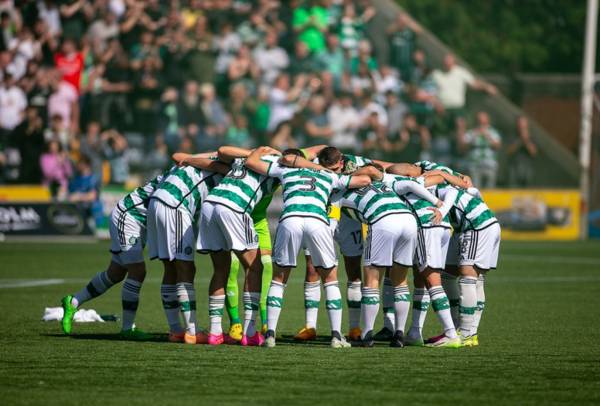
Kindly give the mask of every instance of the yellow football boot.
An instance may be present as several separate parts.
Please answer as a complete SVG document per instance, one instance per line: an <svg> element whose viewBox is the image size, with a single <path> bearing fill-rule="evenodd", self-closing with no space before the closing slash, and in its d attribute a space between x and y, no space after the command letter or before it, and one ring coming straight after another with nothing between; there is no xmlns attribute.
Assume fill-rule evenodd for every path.
<svg viewBox="0 0 600 406"><path fill-rule="evenodd" d="M241 341L242 337L243 329L241 323L236 323L231 325L228 333L229 337L236 341Z"/></svg>
<svg viewBox="0 0 600 406"><path fill-rule="evenodd" d="M314 328L303 327L294 337L295 340L300 341L304 341L315 340L317 336L316 331L316 329Z"/></svg>

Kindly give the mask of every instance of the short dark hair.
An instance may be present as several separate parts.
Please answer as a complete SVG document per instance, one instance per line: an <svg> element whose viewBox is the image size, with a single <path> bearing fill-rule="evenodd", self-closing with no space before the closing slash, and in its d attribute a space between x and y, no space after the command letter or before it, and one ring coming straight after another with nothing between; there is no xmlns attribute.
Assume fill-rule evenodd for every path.
<svg viewBox="0 0 600 406"><path fill-rule="evenodd" d="M301 149L294 148L288 148L282 152L282 155L294 155L298 156L303 157L305 156Z"/></svg>
<svg viewBox="0 0 600 406"><path fill-rule="evenodd" d="M78 164L83 164L89 167L91 167L91 159L86 155L81 155L78 161Z"/></svg>
<svg viewBox="0 0 600 406"><path fill-rule="evenodd" d="M331 167L339 162L343 158L342 154L336 147L328 146L321 150L318 155L319 164L327 168Z"/></svg>

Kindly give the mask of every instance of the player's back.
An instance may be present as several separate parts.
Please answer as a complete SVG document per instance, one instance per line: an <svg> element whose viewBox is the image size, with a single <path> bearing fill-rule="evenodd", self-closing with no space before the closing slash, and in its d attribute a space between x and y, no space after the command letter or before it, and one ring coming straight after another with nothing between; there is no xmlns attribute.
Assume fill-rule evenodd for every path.
<svg viewBox="0 0 600 406"><path fill-rule="evenodd" d="M344 212L353 218L355 218L366 224L373 224L385 217L392 214L411 213L409 208L392 189L382 182L374 182L371 184L359 189L349 190L344 193L339 203L344 207Z"/></svg>
<svg viewBox="0 0 600 406"><path fill-rule="evenodd" d="M462 232L470 230L482 230L490 225L498 222L493 212L481 198L470 193L463 189L460 189L456 201L455 206L451 212L451 217L453 225L456 231Z"/></svg>
<svg viewBox="0 0 600 406"><path fill-rule="evenodd" d="M209 193L222 179L222 175L206 170L200 169L190 166L182 166L174 169L167 174L151 196L152 199L156 199L168 206L174 208L178 208L183 207L193 214L195 214Z"/></svg>
<svg viewBox="0 0 600 406"><path fill-rule="evenodd" d="M272 194L279 184L276 179L260 174L247 168L245 164L245 159L238 158L232 162L231 170L223 179L209 194L206 201L225 206L239 213L252 213L257 203L270 194ZM275 162L280 158L275 155L268 155L261 159L267 162Z"/></svg>

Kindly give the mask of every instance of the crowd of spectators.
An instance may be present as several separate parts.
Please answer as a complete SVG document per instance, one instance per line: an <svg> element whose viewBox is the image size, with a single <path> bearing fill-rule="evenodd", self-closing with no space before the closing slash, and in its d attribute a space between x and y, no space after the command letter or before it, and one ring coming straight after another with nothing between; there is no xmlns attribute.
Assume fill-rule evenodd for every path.
<svg viewBox="0 0 600 406"><path fill-rule="evenodd" d="M391 53L385 64L375 58L367 28L376 13L369 0L169 0L0 0L0 182L43 183L51 186L57 198L67 198L80 162L87 164L94 182L124 184L134 173L153 174L170 165L169 152L211 150L225 143L246 147L268 144L281 148L323 143L376 158L396 160L438 159L482 175L476 181L485 186L494 186L501 135L493 128L485 111L478 114L476 126L469 130L464 116L467 87L494 95L497 88L476 78L447 54L442 67L433 70L424 51L417 47L416 39L423 29L407 15L401 12L386 29ZM513 147L513 154L535 155L535 145L529 140ZM522 169L515 177L526 179L529 175Z"/></svg>

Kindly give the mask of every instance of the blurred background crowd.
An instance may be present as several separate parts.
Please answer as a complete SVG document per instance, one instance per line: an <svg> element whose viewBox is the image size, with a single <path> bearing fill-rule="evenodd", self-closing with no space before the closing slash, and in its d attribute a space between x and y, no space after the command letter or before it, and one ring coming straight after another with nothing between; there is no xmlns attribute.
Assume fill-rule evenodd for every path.
<svg viewBox="0 0 600 406"><path fill-rule="evenodd" d="M400 12L385 29L389 52L385 59L376 57L369 28L376 11L367 0L168 0L0 0L0 183L47 184L57 199L96 199L99 185L109 183L123 185L153 175L170 165L170 153L176 150L190 152L212 150L225 143L245 147L269 144L279 149L324 143L351 152L385 160L411 161L430 158L469 172L479 187L495 187L500 149L511 157L508 182L512 186L528 185L537 148L529 135L527 119L519 118L509 139L495 129L486 111L480 111L468 121L464 115L467 89L494 95L498 90L458 64L451 53L445 56L442 66L431 66L426 53L415 45L422 28L406 14Z"/></svg>

